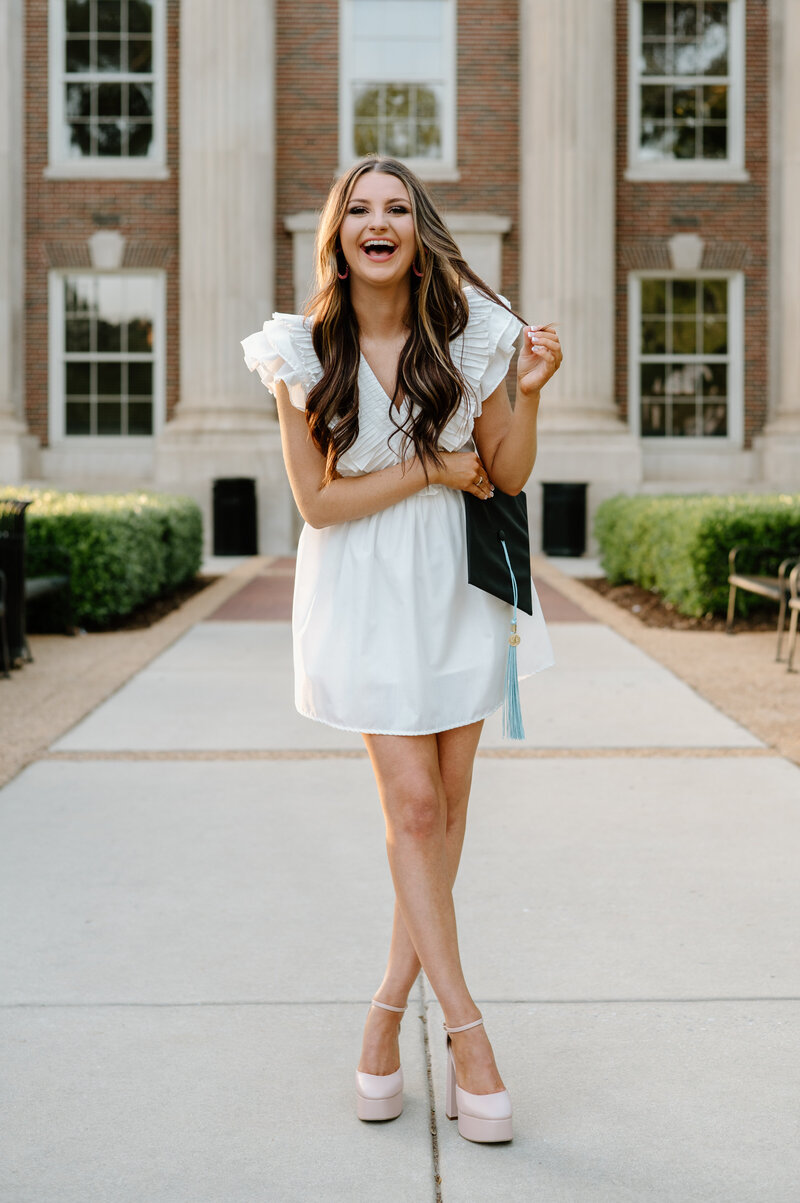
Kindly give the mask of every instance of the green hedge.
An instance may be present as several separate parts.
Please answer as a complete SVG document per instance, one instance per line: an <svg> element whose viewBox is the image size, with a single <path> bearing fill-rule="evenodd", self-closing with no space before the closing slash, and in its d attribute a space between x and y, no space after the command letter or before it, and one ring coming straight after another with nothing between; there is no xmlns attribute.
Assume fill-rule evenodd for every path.
<svg viewBox="0 0 800 1203"><path fill-rule="evenodd" d="M34 500L26 512L26 572L31 576L63 571L65 551L69 558L75 622L92 628L105 627L140 604L169 592L199 571L202 555L202 516L199 508L193 500L173 495L141 493L101 495L66 493L13 486L0 488L0 496Z"/></svg>
<svg viewBox="0 0 800 1203"><path fill-rule="evenodd" d="M655 591L685 615L725 614L728 594L728 552L734 545L743 548L737 557L737 569L750 572L774 573L781 555L800 550L800 495L749 494L724 496L705 495L617 496L600 504L595 517L595 534L601 549L603 566L610 583L632 582ZM742 614L764 602L740 591L736 599ZM772 548L772 552L745 551L747 546Z"/></svg>

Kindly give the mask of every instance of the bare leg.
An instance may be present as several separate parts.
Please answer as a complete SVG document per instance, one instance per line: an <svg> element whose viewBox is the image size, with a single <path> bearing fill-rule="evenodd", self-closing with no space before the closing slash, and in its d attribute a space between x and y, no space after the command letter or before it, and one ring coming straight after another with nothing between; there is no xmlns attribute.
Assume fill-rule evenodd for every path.
<svg viewBox="0 0 800 1203"><path fill-rule="evenodd" d="M373 765L386 820L387 847L399 912L394 925L389 967L377 997L401 1006L422 964L450 1025L465 1024L479 1015L464 981L458 950L456 923L451 891L462 846L472 764L480 730L480 723L435 736L364 736ZM460 1086L474 1093L489 1093L503 1088L485 1032L480 1027L452 1038ZM364 1052L359 1066L364 1072L387 1073L397 1068L396 1017L372 1009L366 1027ZM449 796L453 802L448 824Z"/></svg>

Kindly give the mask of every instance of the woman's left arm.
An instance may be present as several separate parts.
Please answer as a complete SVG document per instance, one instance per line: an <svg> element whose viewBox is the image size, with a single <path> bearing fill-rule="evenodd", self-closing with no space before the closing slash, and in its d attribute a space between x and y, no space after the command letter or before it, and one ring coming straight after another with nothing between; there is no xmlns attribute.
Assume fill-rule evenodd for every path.
<svg viewBox="0 0 800 1203"><path fill-rule="evenodd" d="M481 416L475 420L474 436L477 449L493 484L503 492L516 496L524 487L534 466L537 450L537 420L541 389L560 366L562 355L559 338L549 326L541 327L525 327L523 344L517 366L516 404L512 410L504 380L483 403Z"/></svg>

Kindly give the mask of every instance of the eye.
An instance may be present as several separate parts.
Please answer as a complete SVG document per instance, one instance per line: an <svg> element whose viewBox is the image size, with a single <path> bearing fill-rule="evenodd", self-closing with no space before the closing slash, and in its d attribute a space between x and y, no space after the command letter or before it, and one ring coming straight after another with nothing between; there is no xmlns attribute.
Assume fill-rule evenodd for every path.
<svg viewBox="0 0 800 1203"><path fill-rule="evenodd" d="M349 208L348 213L355 215L360 214L366 212L365 206L354 205Z"/></svg>
<svg viewBox="0 0 800 1203"><path fill-rule="evenodd" d="M398 205L391 207L390 212L395 213L402 214L406 214L410 211L406 206Z"/></svg>

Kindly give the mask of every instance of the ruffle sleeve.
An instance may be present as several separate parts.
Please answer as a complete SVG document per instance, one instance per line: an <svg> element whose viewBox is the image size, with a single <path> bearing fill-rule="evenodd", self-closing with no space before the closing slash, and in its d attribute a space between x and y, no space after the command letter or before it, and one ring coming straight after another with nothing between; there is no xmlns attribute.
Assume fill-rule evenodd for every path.
<svg viewBox="0 0 800 1203"><path fill-rule="evenodd" d="M480 416L483 402L498 386L506 376L514 351L515 342L524 325L520 320L471 286L466 286L464 291L468 301L470 313L466 329L453 345L453 358L473 390L473 417ZM500 296L504 303L508 304L507 298Z"/></svg>
<svg viewBox="0 0 800 1203"><path fill-rule="evenodd" d="M322 369L314 351L309 322L302 315L274 313L272 319L264 323L262 329L241 340L246 365L250 371L257 371L265 387L275 395L275 381L282 380L287 386L291 403L297 408L304 410L308 393L322 375Z"/></svg>

